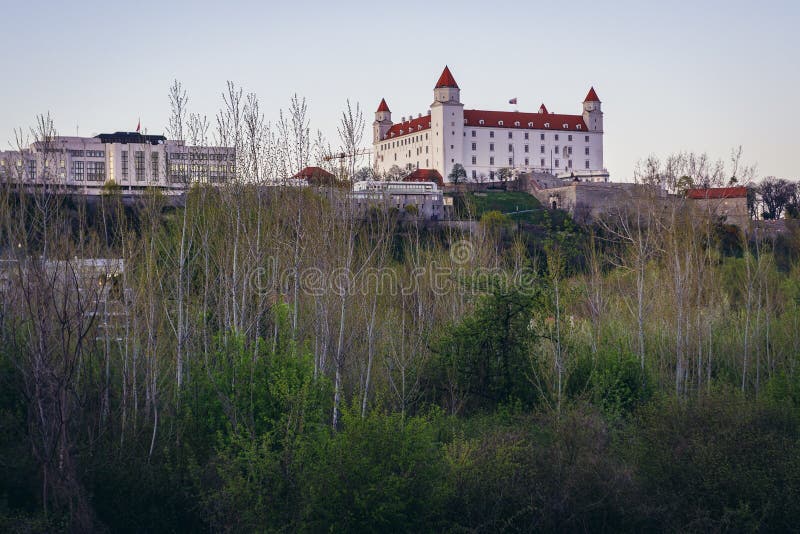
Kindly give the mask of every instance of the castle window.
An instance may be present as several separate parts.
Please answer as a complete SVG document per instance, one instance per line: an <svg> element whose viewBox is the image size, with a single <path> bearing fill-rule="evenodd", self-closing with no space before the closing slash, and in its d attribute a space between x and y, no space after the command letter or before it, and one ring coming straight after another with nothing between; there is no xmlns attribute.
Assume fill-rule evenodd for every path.
<svg viewBox="0 0 800 534"><path fill-rule="evenodd" d="M568 167L571 168L572 168L573 164L572 160L568 160Z"/></svg>
<svg viewBox="0 0 800 534"><path fill-rule="evenodd" d="M577 130L581 130L581 125L579 124L577 124L576 127Z"/></svg>
<svg viewBox="0 0 800 534"><path fill-rule="evenodd" d="M494 143L490 143L489 148L490 151L494 151Z"/></svg>
<svg viewBox="0 0 800 534"><path fill-rule="evenodd" d="M490 131L490 138L494 138L494 131Z"/></svg>
<svg viewBox="0 0 800 534"><path fill-rule="evenodd" d="M515 127L519 127L520 126L520 122L519 121L515 121L514 125Z"/></svg>
<svg viewBox="0 0 800 534"><path fill-rule="evenodd" d="M568 154L571 155L572 155L573 151L573 147L571 146L569 146L568 149Z"/></svg>
<svg viewBox="0 0 800 534"><path fill-rule="evenodd" d="M472 156L471 161L474 166L476 163L476 156Z"/></svg>
<svg viewBox="0 0 800 534"><path fill-rule="evenodd" d="M540 166L543 167L545 166L545 159L541 158L543 159L540 159Z"/></svg>
<svg viewBox="0 0 800 534"><path fill-rule="evenodd" d="M568 129L569 127L570 126L566 123L565 123L561 126L565 129Z"/></svg>
<svg viewBox="0 0 800 534"><path fill-rule="evenodd" d="M589 137L587 134L585 137L585 142L589 143L587 142L589 142Z"/></svg>
<svg viewBox="0 0 800 534"><path fill-rule="evenodd" d="M472 152L476 150L476 146L477 144L473 142L471 145Z"/></svg>
<svg viewBox="0 0 800 534"><path fill-rule="evenodd" d="M545 152L545 147L546 146L542 145L540 147L540 153L544 154Z"/></svg>
<svg viewBox="0 0 800 534"><path fill-rule="evenodd" d="M524 160L524 164L525 166L529 166L529 158L525 158Z"/></svg>
<svg viewBox="0 0 800 534"><path fill-rule="evenodd" d="M540 135L540 140L543 141L545 140L545 134L543 133L541 134Z"/></svg>
<svg viewBox="0 0 800 534"><path fill-rule="evenodd" d="M472 177L473 179L477 179L477 172L476 170L472 170Z"/></svg>
<svg viewBox="0 0 800 534"><path fill-rule="evenodd" d="M529 139L529 134L530 133L526 132L524 134L524 139L527 140Z"/></svg>
<svg viewBox="0 0 800 534"><path fill-rule="evenodd" d="M494 156L490 157L490 165L494 165L494 157L492 157Z"/></svg>
<svg viewBox="0 0 800 534"><path fill-rule="evenodd" d="M585 168L588 169L590 168L590 162L591 161L587 160L585 162Z"/></svg>
<svg viewBox="0 0 800 534"><path fill-rule="evenodd" d="M524 152L527 153L529 152L529 145L527 144L525 145L524 146Z"/></svg>
<svg viewBox="0 0 800 534"><path fill-rule="evenodd" d="M508 162L509 166L513 166L513 158L508 158Z"/></svg>
<svg viewBox="0 0 800 534"><path fill-rule="evenodd" d="M513 138L513 133L514 132L510 131L508 133L508 138L511 139Z"/></svg>
<svg viewBox="0 0 800 534"><path fill-rule="evenodd" d="M568 135L568 141L572 141L573 140L573 136L571 135L572 134Z"/></svg>
<svg viewBox="0 0 800 534"><path fill-rule="evenodd" d="M471 137L476 137L476 132L477 131L473 130L471 132Z"/></svg>
<svg viewBox="0 0 800 534"><path fill-rule="evenodd" d="M559 134L555 134L555 138L554 136L555 141L559 141Z"/></svg>
<svg viewBox="0 0 800 534"><path fill-rule="evenodd" d="M549 128L550 126L550 124L549 123L545 123L544 126L545 128Z"/></svg>
<svg viewBox="0 0 800 534"><path fill-rule="evenodd" d="M533 122L528 122L528 126L529 128L533 128Z"/></svg>
<svg viewBox="0 0 800 534"><path fill-rule="evenodd" d="M559 161L557 158L555 161L555 166L556 168L559 167Z"/></svg>
<svg viewBox="0 0 800 534"><path fill-rule="evenodd" d="M479 125L483 125L484 124L484 120L482 119L479 120Z"/></svg>
<svg viewBox="0 0 800 534"><path fill-rule="evenodd" d="M513 144L509 144L508 146L508 150L509 152L513 152Z"/></svg>
<svg viewBox="0 0 800 534"><path fill-rule="evenodd" d="M503 124L505 123L501 120L502 121L498 121L498 125L501 126L505 125Z"/></svg>

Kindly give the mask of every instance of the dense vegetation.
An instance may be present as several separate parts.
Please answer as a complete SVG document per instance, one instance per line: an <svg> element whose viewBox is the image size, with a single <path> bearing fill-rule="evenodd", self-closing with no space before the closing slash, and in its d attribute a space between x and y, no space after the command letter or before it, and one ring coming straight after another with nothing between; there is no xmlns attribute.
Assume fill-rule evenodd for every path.
<svg viewBox="0 0 800 534"><path fill-rule="evenodd" d="M793 530L800 515L800 418L798 234L754 242L730 227L689 214L684 205L660 216L628 213L589 228L576 227L562 214L530 231L497 211L484 210L477 233L464 234L374 210L366 220L348 217L332 192L232 185L221 189L194 188L184 208L171 208L155 193L126 208L113 189L95 205L48 195L2 195L3 292L0 329L0 530L34 532L103 530L120 531L626 531ZM85 271L85 258L124 258L124 270L98 279Z"/></svg>

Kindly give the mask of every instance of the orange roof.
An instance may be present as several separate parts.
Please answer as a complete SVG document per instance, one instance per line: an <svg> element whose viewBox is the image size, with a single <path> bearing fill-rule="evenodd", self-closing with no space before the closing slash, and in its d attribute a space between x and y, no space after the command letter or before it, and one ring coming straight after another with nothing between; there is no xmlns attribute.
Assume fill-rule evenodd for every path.
<svg viewBox="0 0 800 534"><path fill-rule="evenodd" d="M413 133L430 128L431 126L431 119L430 115L425 115L425 116L392 125L385 135L384 139Z"/></svg>
<svg viewBox="0 0 800 534"><path fill-rule="evenodd" d="M584 101L585 102L600 102L600 100L595 91L593 87L591 87Z"/></svg>
<svg viewBox="0 0 800 534"><path fill-rule="evenodd" d="M379 106L377 110L377 112L390 112L390 110L385 100L386 99L382 99Z"/></svg>
<svg viewBox="0 0 800 534"><path fill-rule="evenodd" d="M405 177L402 181L409 182L434 182L443 187L443 180L441 174L435 169L418 169Z"/></svg>
<svg viewBox="0 0 800 534"><path fill-rule="evenodd" d="M331 179L336 177L331 173L322 168L318 167L311 166L303 169L293 176L291 177L294 179L303 179L307 180L316 179Z"/></svg>
<svg viewBox="0 0 800 534"><path fill-rule="evenodd" d="M747 187L725 187L723 188L698 188L688 189L686 193L687 198L694 199L717 199L740 198L747 198Z"/></svg>
<svg viewBox="0 0 800 534"><path fill-rule="evenodd" d="M588 131L582 116L547 113L531 113L478 110L464 110L465 126L482 126L487 127L553 130ZM546 111L543 105L540 110Z"/></svg>
<svg viewBox="0 0 800 534"><path fill-rule="evenodd" d="M459 88L450 71L447 65L443 71L434 88L442 88L446 87L453 88Z"/></svg>

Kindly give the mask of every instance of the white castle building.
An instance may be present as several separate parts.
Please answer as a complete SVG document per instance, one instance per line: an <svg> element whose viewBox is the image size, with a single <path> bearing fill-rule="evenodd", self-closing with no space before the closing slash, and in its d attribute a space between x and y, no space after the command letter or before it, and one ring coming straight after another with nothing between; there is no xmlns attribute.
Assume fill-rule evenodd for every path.
<svg viewBox="0 0 800 534"><path fill-rule="evenodd" d="M583 110L581 115L551 114L542 103L537 113L465 109L460 99L460 89L446 65L434 89L434 99L426 116L404 117L394 124L387 102L383 98L376 112L373 127L373 146L377 172L387 172L394 166L407 171L424 168L437 170L447 182L454 165L461 164L467 173L465 181L496 181L502 168L515 172L545 172L561 177L575 177L584 181L608 181L608 173L603 164L603 115L600 101L594 89L590 89L582 104Z"/></svg>
<svg viewBox="0 0 800 534"><path fill-rule="evenodd" d="M204 183L215 184L229 181L235 176L235 148L187 146L183 140L167 140L163 135L146 135L136 132L117 132L113 134L100 134L94 137L55 136L44 141L38 141L21 150L0 152L0 181L32 189L41 188L91 195L101 194L105 185L111 183L118 185L124 194L138 194L149 188L157 188L169 193L179 193L192 183Z"/></svg>

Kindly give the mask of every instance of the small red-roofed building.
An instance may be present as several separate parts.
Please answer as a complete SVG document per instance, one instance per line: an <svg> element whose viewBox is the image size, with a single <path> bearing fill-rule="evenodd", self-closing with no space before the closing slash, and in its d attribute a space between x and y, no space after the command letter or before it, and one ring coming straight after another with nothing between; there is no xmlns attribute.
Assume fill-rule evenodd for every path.
<svg viewBox="0 0 800 534"><path fill-rule="evenodd" d="M547 173L560 177L576 178L582 181L608 181L608 174L603 163L603 119L602 104L595 89L591 87L582 103L582 112L578 114L551 113L543 103L535 113L507 110L465 109L460 97L460 88L449 67L445 66L433 89L434 98L426 113L404 116L395 123L385 99L380 100L373 125L373 152L378 173L387 173L394 165L409 172L419 169L435 169L446 181L455 164L461 164L467 172L467 181L482 182L499 180L500 169L510 169L516 173L526 172Z"/></svg>
<svg viewBox="0 0 800 534"><path fill-rule="evenodd" d="M693 205L697 209L708 215L718 217L727 224L736 225L743 229L749 229L750 217L747 202L747 187L737 187L707 188L691 188L686 191L686 197Z"/></svg>

